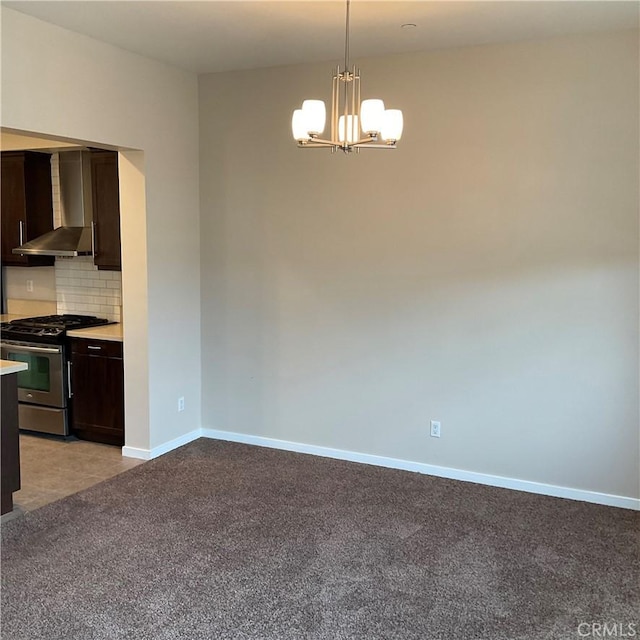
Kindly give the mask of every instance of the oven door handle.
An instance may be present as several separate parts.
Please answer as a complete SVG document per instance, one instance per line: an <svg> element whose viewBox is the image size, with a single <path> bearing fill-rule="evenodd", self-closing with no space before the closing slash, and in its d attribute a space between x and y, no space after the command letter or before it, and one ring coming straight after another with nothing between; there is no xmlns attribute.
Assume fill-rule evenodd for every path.
<svg viewBox="0 0 640 640"><path fill-rule="evenodd" d="M35 347L24 345L17 345L9 343L4 343L5 348L9 348L11 351L16 352L24 351L38 353L61 353L61 349L56 347L51 348L39 347Z"/></svg>
<svg viewBox="0 0 640 640"><path fill-rule="evenodd" d="M72 362L70 361L68 362L67 371L68 395L68 399L73 397L72 386Z"/></svg>

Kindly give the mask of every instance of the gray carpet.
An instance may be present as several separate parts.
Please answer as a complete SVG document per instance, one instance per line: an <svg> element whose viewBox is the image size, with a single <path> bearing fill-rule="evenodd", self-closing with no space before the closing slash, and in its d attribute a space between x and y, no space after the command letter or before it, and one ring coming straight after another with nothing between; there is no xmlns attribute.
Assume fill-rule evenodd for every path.
<svg viewBox="0 0 640 640"><path fill-rule="evenodd" d="M298 454L202 439L96 486L7 523L2 530L2 638L8 640L148 640L289 639L552 640L581 638L594 622L635 626L640 637L639 549L640 513L545 497Z"/></svg>

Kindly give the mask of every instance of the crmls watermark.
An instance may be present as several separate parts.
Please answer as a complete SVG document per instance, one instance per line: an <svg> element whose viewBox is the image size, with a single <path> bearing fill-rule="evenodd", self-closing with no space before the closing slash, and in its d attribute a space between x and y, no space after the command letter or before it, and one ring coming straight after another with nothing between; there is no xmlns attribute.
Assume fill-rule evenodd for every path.
<svg viewBox="0 0 640 640"><path fill-rule="evenodd" d="M580 638L634 638L639 637L638 623L632 622L616 622L594 621L580 623L577 628L577 633Z"/></svg>

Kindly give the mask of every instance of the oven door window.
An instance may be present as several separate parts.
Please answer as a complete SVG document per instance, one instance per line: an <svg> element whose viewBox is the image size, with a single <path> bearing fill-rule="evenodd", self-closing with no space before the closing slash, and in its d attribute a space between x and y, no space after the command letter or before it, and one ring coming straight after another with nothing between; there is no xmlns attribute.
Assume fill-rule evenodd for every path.
<svg viewBox="0 0 640 640"><path fill-rule="evenodd" d="M27 363L29 368L25 371L18 372L18 386L23 389L33 390L47 392L51 391L50 361L50 357L35 354L21 353L9 353L8 358L13 361Z"/></svg>

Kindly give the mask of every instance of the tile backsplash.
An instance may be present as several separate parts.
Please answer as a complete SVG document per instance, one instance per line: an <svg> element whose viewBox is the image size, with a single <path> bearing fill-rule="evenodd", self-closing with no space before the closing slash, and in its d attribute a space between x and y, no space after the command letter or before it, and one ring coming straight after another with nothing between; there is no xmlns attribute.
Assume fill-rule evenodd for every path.
<svg viewBox="0 0 640 640"><path fill-rule="evenodd" d="M58 313L84 314L101 316L117 322L121 320L122 291L121 278L121 272L115 271L100 271L94 266L92 257L76 257L71 259L57 258L55 262L55 271L57 302Z"/></svg>

